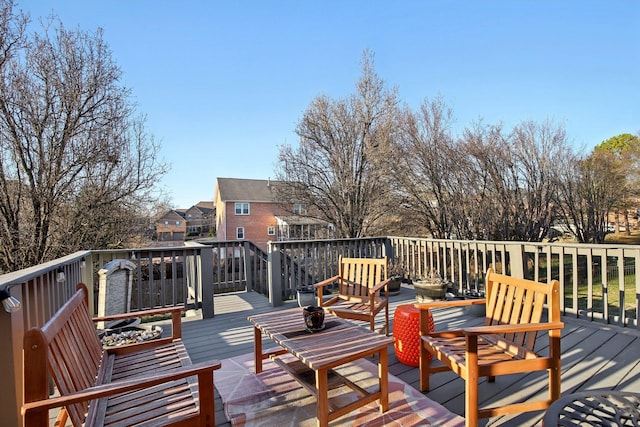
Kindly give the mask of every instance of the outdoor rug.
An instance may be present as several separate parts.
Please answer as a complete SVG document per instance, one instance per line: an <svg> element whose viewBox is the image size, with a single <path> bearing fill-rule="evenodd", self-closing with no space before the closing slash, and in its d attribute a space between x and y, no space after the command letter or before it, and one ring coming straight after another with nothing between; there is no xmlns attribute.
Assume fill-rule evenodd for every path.
<svg viewBox="0 0 640 427"><path fill-rule="evenodd" d="M225 414L233 426L243 427L272 426L316 426L316 399L286 372L271 360L263 360L263 373L254 374L253 352L228 359L222 360L222 367L214 373L214 382L223 402ZM377 400L331 422L330 426L464 426L464 419L450 412L439 404L428 399L418 391L389 373L389 408L384 414L380 414ZM335 370L350 380L370 391L378 389L377 365L365 359L361 359ZM356 394L346 387L341 387L330 391L330 399L339 404L355 400ZM290 358L294 361L293 356L285 355L283 359Z"/></svg>

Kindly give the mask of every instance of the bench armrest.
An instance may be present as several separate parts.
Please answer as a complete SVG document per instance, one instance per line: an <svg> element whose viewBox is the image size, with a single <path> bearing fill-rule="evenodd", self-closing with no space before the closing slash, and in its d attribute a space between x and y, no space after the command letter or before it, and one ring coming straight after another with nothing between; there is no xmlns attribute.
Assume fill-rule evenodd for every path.
<svg viewBox="0 0 640 427"><path fill-rule="evenodd" d="M546 323L522 324L507 324L483 326L464 328L461 331L466 335L475 335L498 334L528 332L552 330L556 330L564 328L564 322L544 322Z"/></svg>
<svg viewBox="0 0 640 427"><path fill-rule="evenodd" d="M142 377L138 377L90 387L78 392L63 396L55 397L33 402L26 403L22 406L21 410L23 417L27 412L37 410L42 411L86 401L92 400L135 390L152 387L159 384L195 375L205 374L209 372L213 372L221 367L221 362L215 360L194 364L178 368L170 372Z"/></svg>

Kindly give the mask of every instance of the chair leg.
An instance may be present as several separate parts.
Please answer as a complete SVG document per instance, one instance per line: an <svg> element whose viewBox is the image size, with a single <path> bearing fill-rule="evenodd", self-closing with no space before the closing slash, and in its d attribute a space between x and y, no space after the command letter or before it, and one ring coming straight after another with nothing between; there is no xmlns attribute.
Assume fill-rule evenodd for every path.
<svg viewBox="0 0 640 427"><path fill-rule="evenodd" d="M479 415L478 383L479 379L478 365L477 336L471 335L466 337L466 357L465 357L467 365L466 369L465 388L465 423L466 427L475 427L478 425Z"/></svg>
<svg viewBox="0 0 640 427"><path fill-rule="evenodd" d="M478 381L477 370L474 376L471 371L465 382L465 427L477 427L479 418L478 409Z"/></svg>
<svg viewBox="0 0 640 427"><path fill-rule="evenodd" d="M428 357L430 352L425 348L424 343L420 339L420 355L419 364L420 386L420 391L429 391L430 369L432 358Z"/></svg>
<svg viewBox="0 0 640 427"><path fill-rule="evenodd" d="M385 308L385 335L388 336L389 336L389 312L388 303Z"/></svg>
<svg viewBox="0 0 640 427"><path fill-rule="evenodd" d="M559 400L561 393L560 367L555 367L550 369L549 370L549 399L552 401Z"/></svg>

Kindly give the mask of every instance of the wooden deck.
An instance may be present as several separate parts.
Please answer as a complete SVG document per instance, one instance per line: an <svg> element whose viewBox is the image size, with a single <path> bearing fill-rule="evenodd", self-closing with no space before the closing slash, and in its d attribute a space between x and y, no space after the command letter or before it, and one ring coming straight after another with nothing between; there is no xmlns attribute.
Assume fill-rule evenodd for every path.
<svg viewBox="0 0 640 427"><path fill-rule="evenodd" d="M564 318L566 324L562 340L562 394L597 389L636 391L640 389L640 332L576 319ZM196 315L183 320L183 339L192 360L198 362L210 359L224 359L253 351L253 330L246 317L252 314L297 307L296 301L288 301L283 306L274 308L269 305L267 299L260 294L242 292L215 296L214 302L215 318L203 320ZM535 395L546 394L546 371L534 374L502 376L493 383L480 382L480 392L481 404L497 404L503 399L528 398ZM463 415L464 409L464 382L451 372L433 375L431 382L432 389L424 395L442 404L452 412ZM438 310L433 312L437 330L481 323L482 319L465 315L461 309L450 309L446 311ZM480 425L495 426L528 426L541 425L542 412L482 420ZM401 364L391 350L388 371L418 389L418 369ZM404 284L400 294L390 298L390 321L398 304L413 303L415 292ZM230 426L224 415L222 403L216 391L216 418L218 426ZM272 346L271 342L265 338L263 342L265 346ZM540 345L546 345L546 340L539 340Z"/></svg>

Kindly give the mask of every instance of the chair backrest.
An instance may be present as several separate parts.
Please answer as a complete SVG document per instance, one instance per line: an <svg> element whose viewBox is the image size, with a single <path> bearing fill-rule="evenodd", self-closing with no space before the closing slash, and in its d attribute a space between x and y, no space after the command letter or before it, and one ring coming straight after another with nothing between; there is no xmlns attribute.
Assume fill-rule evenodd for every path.
<svg viewBox="0 0 640 427"><path fill-rule="evenodd" d="M87 299L87 287L80 283L76 292L42 328L32 328L24 336L24 353L25 367L29 372L25 371L25 402L48 398L48 385L46 374L47 368L61 395L66 395L95 385L97 375L102 356L102 346L88 310ZM85 402L66 407L74 426L82 426L89 402Z"/></svg>
<svg viewBox="0 0 640 427"><path fill-rule="evenodd" d="M368 290L387 278L387 257L379 258L345 258L341 256L339 261L340 267L339 293L344 296L357 297L368 297Z"/></svg>
<svg viewBox="0 0 640 427"><path fill-rule="evenodd" d="M547 306L547 322L560 321L559 284L558 280L553 280L549 283L544 283L498 274L491 267L487 272L485 283L487 299L485 325L510 324L520 324L539 323L543 321L544 307ZM509 334L504 335L505 339L524 347L533 353L537 332Z"/></svg>

